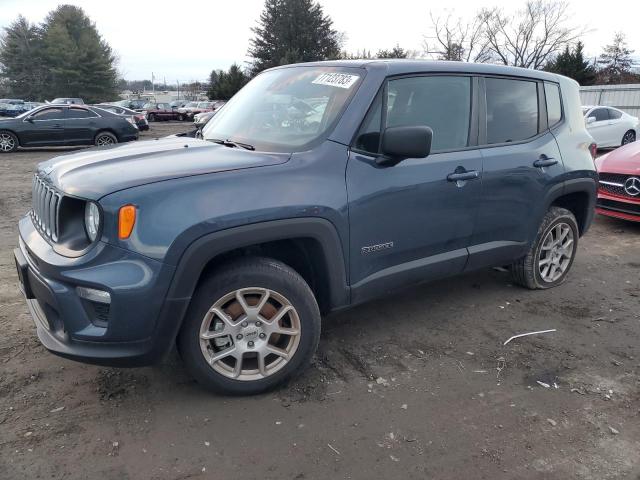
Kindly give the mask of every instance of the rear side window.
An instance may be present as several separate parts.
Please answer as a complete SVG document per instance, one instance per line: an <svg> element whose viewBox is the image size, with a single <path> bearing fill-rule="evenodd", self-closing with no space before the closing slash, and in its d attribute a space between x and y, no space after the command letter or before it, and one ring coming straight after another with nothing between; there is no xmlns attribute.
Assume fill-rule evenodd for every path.
<svg viewBox="0 0 640 480"><path fill-rule="evenodd" d="M389 127L406 126L429 126L433 131L432 152L465 148L468 144L471 114L471 78L462 76L421 76L396 79L388 82L386 90L386 112L383 112L382 105L383 94L379 94L358 133L354 145L356 149L372 153L379 153L380 133Z"/></svg>
<svg viewBox="0 0 640 480"><path fill-rule="evenodd" d="M608 109L609 117L611 119L617 119L621 118L622 114L623 113L619 111L614 109Z"/></svg>
<svg viewBox="0 0 640 480"><path fill-rule="evenodd" d="M538 135L538 108L537 83L532 81L492 78L485 78L486 92L487 122L487 144L495 144L522 141Z"/></svg>
<svg viewBox="0 0 640 480"><path fill-rule="evenodd" d="M545 82L544 85L547 108L548 126L553 127L562 120L562 109L559 86L556 84Z"/></svg>
<svg viewBox="0 0 640 480"><path fill-rule="evenodd" d="M75 107L69 107L66 118L71 119L93 118L98 116L96 114L86 109Z"/></svg>

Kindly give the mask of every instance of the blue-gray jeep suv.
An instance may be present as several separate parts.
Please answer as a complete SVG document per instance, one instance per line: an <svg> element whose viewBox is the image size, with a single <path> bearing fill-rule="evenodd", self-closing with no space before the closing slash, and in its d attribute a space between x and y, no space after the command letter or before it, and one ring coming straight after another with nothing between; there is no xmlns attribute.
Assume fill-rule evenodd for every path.
<svg viewBox="0 0 640 480"><path fill-rule="evenodd" d="M206 126L200 138L172 138L77 152L41 163L33 179L33 208L19 223L19 247L14 251L19 275L42 344L57 355L98 364L124 366L146 365L160 360L176 345L190 373L205 386L221 392L245 394L263 391L291 377L310 361L319 341L321 314L356 304L405 286L493 266L509 265L516 282L530 289L552 288L564 281L574 259L578 240L592 223L597 179L575 81L549 73L488 65L408 61L348 61L285 66L263 72L242 89Z"/></svg>

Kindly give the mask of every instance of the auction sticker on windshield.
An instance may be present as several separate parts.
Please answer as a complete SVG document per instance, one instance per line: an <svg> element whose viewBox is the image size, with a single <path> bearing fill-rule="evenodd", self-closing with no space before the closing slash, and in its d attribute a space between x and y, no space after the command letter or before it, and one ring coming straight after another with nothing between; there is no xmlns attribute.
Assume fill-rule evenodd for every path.
<svg viewBox="0 0 640 480"><path fill-rule="evenodd" d="M324 73L317 77L312 83L314 84L332 86L346 89L350 88L358 79L359 77L358 75L354 75L339 73Z"/></svg>

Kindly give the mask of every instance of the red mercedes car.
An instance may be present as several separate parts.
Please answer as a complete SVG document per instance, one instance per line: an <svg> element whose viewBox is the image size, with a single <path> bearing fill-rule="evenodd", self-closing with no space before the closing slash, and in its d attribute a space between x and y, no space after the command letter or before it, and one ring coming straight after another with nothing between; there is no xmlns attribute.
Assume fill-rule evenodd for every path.
<svg viewBox="0 0 640 480"><path fill-rule="evenodd" d="M596 212L600 214L632 221L640 222L640 140L623 146L596 159L596 165L599 175L599 186Z"/></svg>

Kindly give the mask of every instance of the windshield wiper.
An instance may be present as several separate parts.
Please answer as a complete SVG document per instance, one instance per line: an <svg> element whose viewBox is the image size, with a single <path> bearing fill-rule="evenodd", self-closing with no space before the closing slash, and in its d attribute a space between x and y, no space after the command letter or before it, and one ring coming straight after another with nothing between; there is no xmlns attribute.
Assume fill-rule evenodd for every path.
<svg viewBox="0 0 640 480"><path fill-rule="evenodd" d="M254 146L249 144L235 141L229 139L225 140L217 139L213 139L212 142L218 144L223 145L229 147L240 147L251 151L256 150Z"/></svg>

